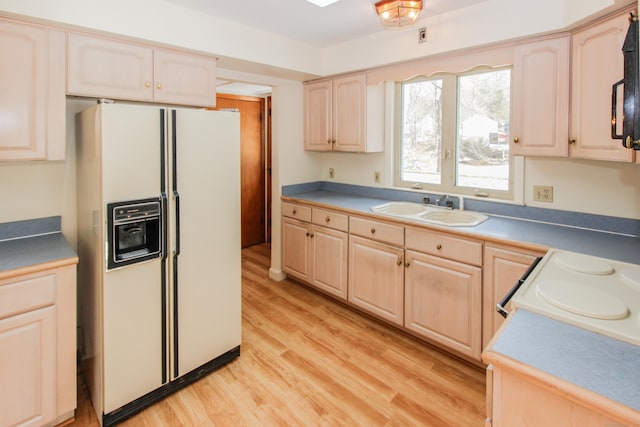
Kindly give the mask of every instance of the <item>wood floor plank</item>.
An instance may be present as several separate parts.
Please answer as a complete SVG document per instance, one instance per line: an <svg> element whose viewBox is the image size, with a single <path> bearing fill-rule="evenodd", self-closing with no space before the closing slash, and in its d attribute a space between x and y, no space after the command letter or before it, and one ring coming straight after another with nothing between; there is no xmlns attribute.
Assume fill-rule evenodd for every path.
<svg viewBox="0 0 640 427"><path fill-rule="evenodd" d="M354 426L406 427L411 426L482 426L484 419L485 390L484 372L386 324L359 313L351 308L297 282L290 280L275 282L269 279L270 247L265 244L244 249L242 253L243 265L242 315L243 329L241 357L186 388L177 392L122 423L124 427L199 426L207 427ZM78 408L74 426L99 426L85 389L80 380Z"/></svg>

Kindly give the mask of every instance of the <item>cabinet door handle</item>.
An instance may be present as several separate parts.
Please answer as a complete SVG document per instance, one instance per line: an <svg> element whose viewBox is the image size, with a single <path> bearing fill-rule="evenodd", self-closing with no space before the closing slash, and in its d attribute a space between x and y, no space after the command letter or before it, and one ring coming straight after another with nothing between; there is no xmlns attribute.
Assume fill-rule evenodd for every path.
<svg viewBox="0 0 640 427"><path fill-rule="evenodd" d="M312 232L309 236L311 237L309 238L313 238L314 236L314 235Z"/></svg>
<svg viewBox="0 0 640 427"><path fill-rule="evenodd" d="M328 223L330 222L330 218L328 215L325 219L325 222Z"/></svg>
<svg viewBox="0 0 640 427"><path fill-rule="evenodd" d="M575 138L571 138L569 141L569 144L574 145L578 142L576 140Z"/></svg>
<svg viewBox="0 0 640 427"><path fill-rule="evenodd" d="M310 233L308 232L306 232L306 237L309 237L310 235Z"/></svg>
<svg viewBox="0 0 640 427"><path fill-rule="evenodd" d="M408 267L406 268L410 267L410 262L406 262L405 265L405 267Z"/></svg>
<svg viewBox="0 0 640 427"><path fill-rule="evenodd" d="M162 87L161 83L157 83L156 87L158 88L156 89L162 89Z"/></svg>
<svg viewBox="0 0 640 427"><path fill-rule="evenodd" d="M145 86L146 88L150 88L151 86L151 84L148 80L146 83L145 81Z"/></svg>
<svg viewBox="0 0 640 427"><path fill-rule="evenodd" d="M327 144L332 144L332 140L330 139L328 139L327 142Z"/></svg>
<svg viewBox="0 0 640 427"><path fill-rule="evenodd" d="M437 250L441 250L442 249L442 245L441 244L437 244L436 248Z"/></svg>
<svg viewBox="0 0 640 427"><path fill-rule="evenodd" d="M400 266L402 265L403 261L403 257L401 256L399 256L397 260L397 265Z"/></svg>
<svg viewBox="0 0 640 427"><path fill-rule="evenodd" d="M371 228L371 234L375 234L376 230L375 228Z"/></svg>
<svg viewBox="0 0 640 427"><path fill-rule="evenodd" d="M519 139L518 137L514 137L513 141L516 145L517 144L519 143Z"/></svg>

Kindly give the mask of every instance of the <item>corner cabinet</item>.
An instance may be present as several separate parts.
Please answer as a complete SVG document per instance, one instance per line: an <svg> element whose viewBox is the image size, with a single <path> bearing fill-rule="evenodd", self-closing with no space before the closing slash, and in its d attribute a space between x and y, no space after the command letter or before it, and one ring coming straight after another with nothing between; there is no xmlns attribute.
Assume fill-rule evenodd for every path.
<svg viewBox="0 0 640 427"><path fill-rule="evenodd" d="M2 79L0 79L0 113L11 120L4 120L0 129L0 160L65 160L65 70L64 65L65 49L65 37L64 32L4 19L0 19L0 63L2 63Z"/></svg>
<svg viewBox="0 0 640 427"><path fill-rule="evenodd" d="M384 148L383 138L384 108L384 86L380 84L368 87L365 73L304 84L304 133L305 149L312 151L365 152L382 152Z"/></svg>
<svg viewBox="0 0 640 427"><path fill-rule="evenodd" d="M569 114L570 36L566 36L514 46L513 87L513 119L511 151L513 155L566 157L568 153Z"/></svg>
<svg viewBox="0 0 640 427"><path fill-rule="evenodd" d="M74 33L68 33L68 59L67 94L74 95L198 106L215 106L215 78L216 60L212 57L129 42Z"/></svg>
<svg viewBox="0 0 640 427"><path fill-rule="evenodd" d="M543 256L545 252L540 252L493 244L486 244L484 250L483 291L483 309L482 318L483 332L482 347L486 348L492 338L505 319L496 312L496 305L507 293L527 270L537 257ZM510 303L506 307L510 311Z"/></svg>
<svg viewBox="0 0 640 427"><path fill-rule="evenodd" d="M33 426L53 425L73 417L76 406L76 278L75 265L71 265L13 277L0 280L0 377L4 386L0 389L0 424L10 426L16 425Z"/></svg>
<svg viewBox="0 0 640 427"><path fill-rule="evenodd" d="M624 148L620 140L611 139L611 109L612 85L623 78L623 55L621 50L629 26L628 13L624 13L580 30L574 33L572 43L572 62L571 123L569 155L574 158L593 159L626 162L633 162L635 158L634 151Z"/></svg>

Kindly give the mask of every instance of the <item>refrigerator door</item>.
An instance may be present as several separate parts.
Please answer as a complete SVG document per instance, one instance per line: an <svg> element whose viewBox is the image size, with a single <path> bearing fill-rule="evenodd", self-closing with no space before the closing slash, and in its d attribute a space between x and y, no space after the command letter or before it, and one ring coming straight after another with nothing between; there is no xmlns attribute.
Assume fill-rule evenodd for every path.
<svg viewBox="0 0 640 427"><path fill-rule="evenodd" d="M166 373L163 363L163 333L164 327L162 297L163 291L161 260L157 259L106 272L106 260L96 260L103 263L102 313L103 331L104 413L108 413L161 386ZM159 197L161 186L162 131L161 110L153 107L112 104L103 104L98 107L99 132L102 155L102 195L103 209L111 202L155 197Z"/></svg>
<svg viewBox="0 0 640 427"><path fill-rule="evenodd" d="M171 262L173 317L172 341L174 345L172 357L172 379L183 375L241 344L241 262L240 217L240 122L239 113L199 110L170 110L169 122L173 132L171 143L172 156L170 197L175 204L170 211L172 227Z"/></svg>

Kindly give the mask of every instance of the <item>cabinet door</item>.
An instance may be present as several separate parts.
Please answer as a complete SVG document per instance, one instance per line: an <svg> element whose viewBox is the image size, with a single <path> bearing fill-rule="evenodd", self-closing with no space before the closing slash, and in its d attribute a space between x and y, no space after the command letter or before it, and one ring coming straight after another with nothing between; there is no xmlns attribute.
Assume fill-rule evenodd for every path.
<svg viewBox="0 0 640 427"><path fill-rule="evenodd" d="M402 249L374 242L370 240L354 236L349 236L349 253L348 300L355 305L379 317L399 325L403 325L403 312L404 278L403 257L404 253Z"/></svg>
<svg viewBox="0 0 640 427"><path fill-rule="evenodd" d="M496 305L506 294L526 271L538 256L542 256L543 254L530 251L518 250L496 246L486 245L484 253L483 308L483 348L485 348L497 330L502 324L505 319L496 312ZM511 309L509 304L506 309Z"/></svg>
<svg viewBox="0 0 640 427"><path fill-rule="evenodd" d="M287 218L284 218L282 224L282 260L283 270L287 273L304 281L310 282L312 277L311 248L309 241L311 233L309 224L307 223Z"/></svg>
<svg viewBox="0 0 640 427"><path fill-rule="evenodd" d="M612 85L623 78L623 55L621 50L629 24L627 15L624 14L573 34L572 47L571 134L570 156L578 158L630 162L634 161L634 152L623 147L620 140L611 139L611 107ZM621 106L617 111L622 111Z"/></svg>
<svg viewBox="0 0 640 427"><path fill-rule="evenodd" d="M569 88L569 36L516 46L514 50L513 85L513 121L511 150L514 155L539 156L568 156Z"/></svg>
<svg viewBox="0 0 640 427"><path fill-rule="evenodd" d="M198 106L215 106L216 100L216 79L215 75L216 63L214 58L200 55L163 49L154 49L154 101L159 102Z"/></svg>
<svg viewBox="0 0 640 427"><path fill-rule="evenodd" d="M346 300L347 298L347 265L348 237L347 233L330 229L325 227L313 226L311 241L312 246L313 280L312 284L317 287L329 293Z"/></svg>
<svg viewBox="0 0 640 427"><path fill-rule="evenodd" d="M480 359L481 347L481 268L411 251L406 251L405 300L405 327L427 338L445 345L465 355Z"/></svg>
<svg viewBox="0 0 640 427"><path fill-rule="evenodd" d="M53 421L56 417L56 312L54 306L50 306L0 320L0 376L2 383L0 390L0 424L4 426L41 426Z"/></svg>
<svg viewBox="0 0 640 427"><path fill-rule="evenodd" d="M64 126L65 108L64 83L64 49L65 44L64 33L43 28L35 27L0 19L0 62L2 66L2 77L0 81L0 115L6 118L0 126L0 160L63 160L65 156L65 130Z"/></svg>
<svg viewBox="0 0 640 427"><path fill-rule="evenodd" d="M359 152L366 152L366 95L367 91L366 82L366 77L363 73L357 75L344 77L333 80L333 106L332 117L333 129L334 151Z"/></svg>
<svg viewBox="0 0 640 427"><path fill-rule="evenodd" d="M323 82L311 83L304 85L304 132L305 149L315 151L331 151L333 145L331 108L332 109L332 81L321 81Z"/></svg>
<svg viewBox="0 0 640 427"><path fill-rule="evenodd" d="M67 88L68 94L75 95L142 101L153 101L153 51L150 47L70 33L68 37L68 57Z"/></svg>

